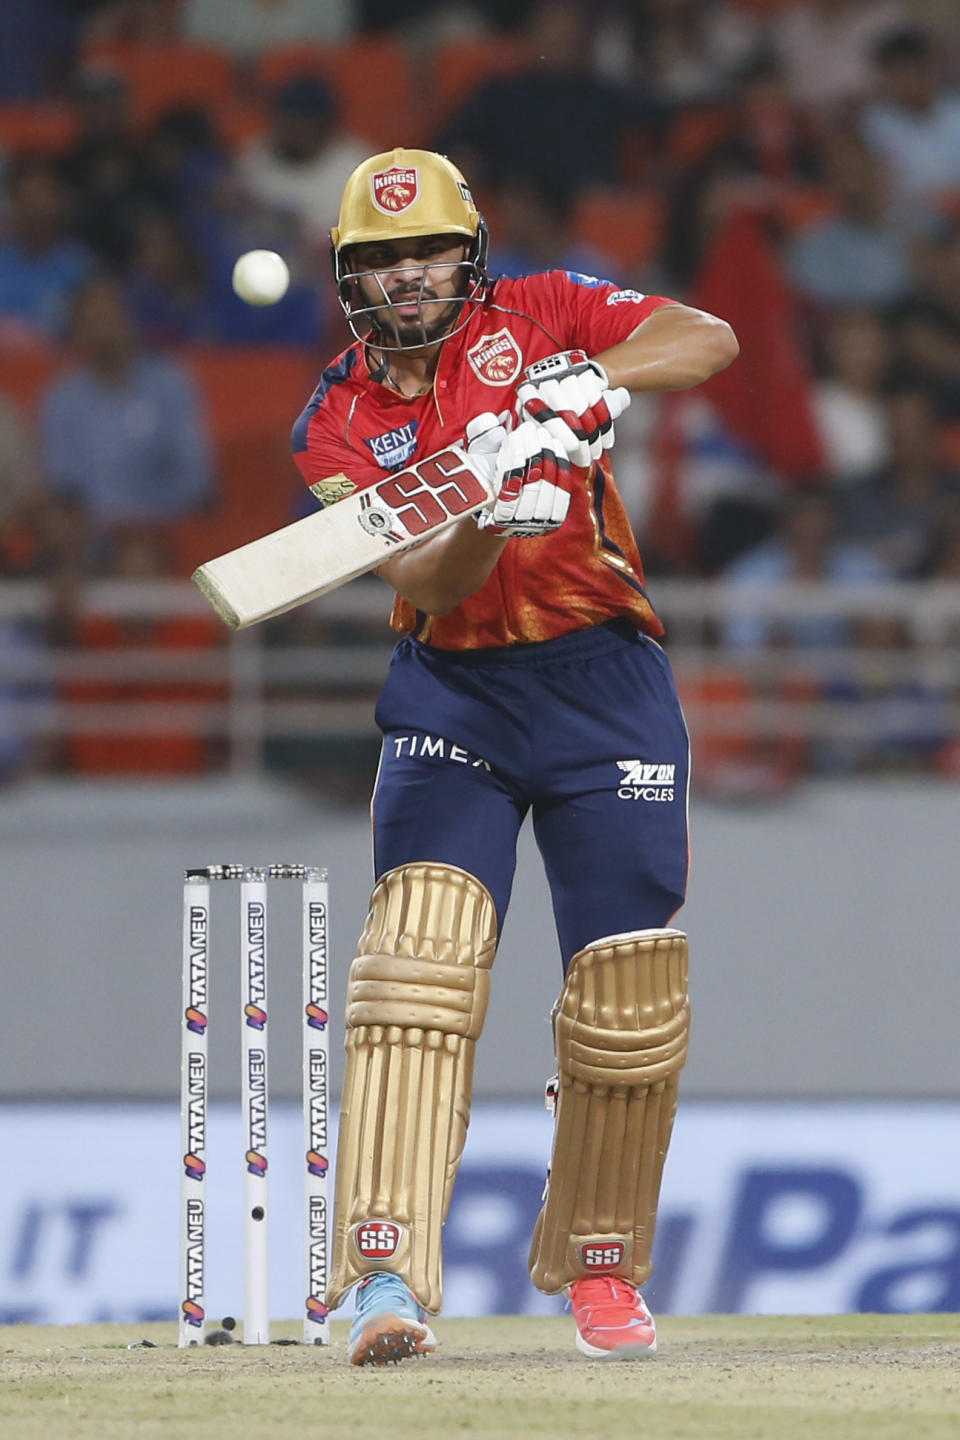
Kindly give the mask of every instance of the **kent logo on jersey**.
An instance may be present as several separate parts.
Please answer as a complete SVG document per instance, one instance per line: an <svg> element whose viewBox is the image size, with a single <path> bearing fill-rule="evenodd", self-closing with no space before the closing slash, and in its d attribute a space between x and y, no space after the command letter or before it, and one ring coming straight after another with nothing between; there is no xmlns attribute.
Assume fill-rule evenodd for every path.
<svg viewBox="0 0 960 1440"><path fill-rule="evenodd" d="M416 447L418 420L411 420L407 424L375 437L365 439L365 442L372 452L375 460L383 468L393 470L406 465L412 457Z"/></svg>

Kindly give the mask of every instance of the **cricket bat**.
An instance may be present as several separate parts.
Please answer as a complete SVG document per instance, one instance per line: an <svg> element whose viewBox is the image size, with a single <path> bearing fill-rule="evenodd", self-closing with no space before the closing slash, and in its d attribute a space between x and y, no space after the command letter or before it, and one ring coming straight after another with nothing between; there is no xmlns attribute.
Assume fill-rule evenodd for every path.
<svg viewBox="0 0 960 1440"><path fill-rule="evenodd" d="M349 495L324 509L200 565L192 579L224 621L234 629L241 629L281 614L333 590L451 525L457 518L477 512L492 496L492 486L476 461L458 446L452 446L368 488Z"/></svg>

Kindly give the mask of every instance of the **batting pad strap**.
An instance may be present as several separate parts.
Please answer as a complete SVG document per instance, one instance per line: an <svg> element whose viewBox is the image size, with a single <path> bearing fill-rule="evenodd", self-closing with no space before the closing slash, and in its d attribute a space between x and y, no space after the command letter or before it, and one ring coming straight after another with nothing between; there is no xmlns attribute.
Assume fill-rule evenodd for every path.
<svg viewBox="0 0 960 1440"><path fill-rule="evenodd" d="M368 918L349 977L346 1016L347 1061L340 1121L332 1274L327 1299L334 1308L357 1280L380 1269L401 1275L427 1310L436 1313L442 1302L440 1235L465 1139L470 1109L474 1044L485 1018L497 933L496 910L486 887L467 873L450 866L421 864L402 867L383 876L373 891Z"/></svg>
<svg viewBox="0 0 960 1440"><path fill-rule="evenodd" d="M588 1274L614 1274L641 1286L650 1275L650 1256L663 1166L675 1113L678 1076L686 1057L689 1015L686 936L677 930L654 930L614 936L590 946L573 958L554 1015L559 1081L552 1164L545 1198L529 1255L531 1275L539 1289L552 1294Z"/></svg>
<svg viewBox="0 0 960 1440"><path fill-rule="evenodd" d="M348 1027L376 1025L413 1028L476 1039L482 1026L489 995L489 972L466 965L446 965L384 955L358 957L351 968L346 1022Z"/></svg>

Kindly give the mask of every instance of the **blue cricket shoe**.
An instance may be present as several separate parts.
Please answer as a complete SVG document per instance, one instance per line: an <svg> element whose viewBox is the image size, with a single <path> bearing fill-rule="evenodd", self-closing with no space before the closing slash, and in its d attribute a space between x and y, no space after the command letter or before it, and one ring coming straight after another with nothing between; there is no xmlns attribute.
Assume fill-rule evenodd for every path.
<svg viewBox="0 0 960 1440"><path fill-rule="evenodd" d="M355 1316L349 1333L348 1354L351 1363L356 1365L397 1363L411 1356L432 1353L437 1347L436 1337L425 1322L425 1311L400 1276L384 1272L378 1272L364 1278L357 1287Z"/></svg>

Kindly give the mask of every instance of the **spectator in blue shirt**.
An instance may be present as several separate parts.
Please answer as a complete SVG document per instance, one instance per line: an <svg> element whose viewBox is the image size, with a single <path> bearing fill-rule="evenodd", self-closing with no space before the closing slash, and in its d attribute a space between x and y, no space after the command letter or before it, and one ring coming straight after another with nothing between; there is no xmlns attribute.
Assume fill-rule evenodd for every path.
<svg viewBox="0 0 960 1440"><path fill-rule="evenodd" d="M825 306L889 306L908 297L913 282L906 244L887 218L888 200L880 162L856 134L849 132L833 136L826 149L829 185L836 202L835 212L801 229L792 241L787 256L791 280L806 297Z"/></svg>
<svg viewBox="0 0 960 1440"><path fill-rule="evenodd" d="M8 213L7 234L0 241L0 320L8 321L7 329L21 329L27 338L57 338L62 332L68 295L91 272L93 260L83 246L68 234L68 192L50 160L27 156L11 161L6 170Z"/></svg>
<svg viewBox="0 0 960 1440"><path fill-rule="evenodd" d="M924 389L906 387L889 397L887 407L890 453L889 463L874 475L845 489L840 505L845 536L869 546L895 574L907 580L918 576L949 511L960 499L960 479L944 451L931 397Z"/></svg>
<svg viewBox="0 0 960 1440"><path fill-rule="evenodd" d="M111 529L123 525L171 522L207 507L213 497L209 436L190 379L175 362L143 353L119 288L110 280L99 278L89 282L76 294L72 315L72 337L81 361L75 369L49 387L41 406L41 442L48 482L55 493L82 505L92 532L94 559L103 564Z"/></svg>
<svg viewBox="0 0 960 1440"><path fill-rule="evenodd" d="M798 490L785 507L777 535L737 557L723 572L724 579L752 596L749 608L725 621L722 631L726 645L747 652L770 644L799 648L829 648L851 643L854 628L851 620L833 613L774 616L765 613L767 595L779 585L799 583L822 585L825 594L831 585L882 584L891 578L889 570L867 547L838 538L835 505L829 493L818 489Z"/></svg>

